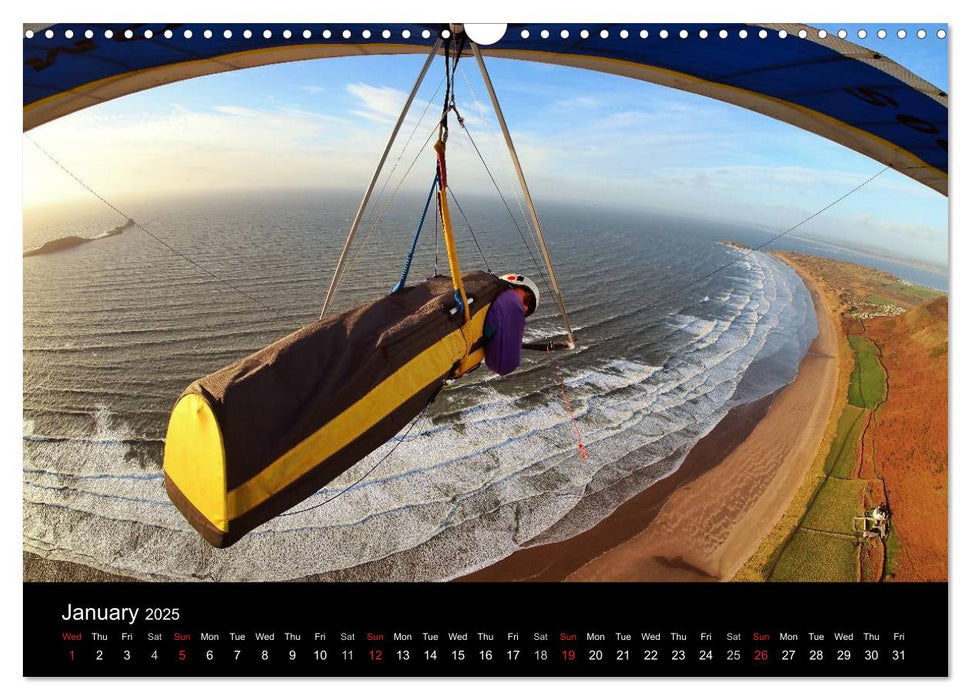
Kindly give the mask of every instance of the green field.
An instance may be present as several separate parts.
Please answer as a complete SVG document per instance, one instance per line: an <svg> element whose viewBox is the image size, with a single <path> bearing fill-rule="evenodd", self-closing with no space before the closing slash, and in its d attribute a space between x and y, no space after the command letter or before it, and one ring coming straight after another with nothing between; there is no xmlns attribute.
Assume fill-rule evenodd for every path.
<svg viewBox="0 0 971 700"><path fill-rule="evenodd" d="M837 425L837 432L832 443L823 469L827 475L843 479L851 479L857 463L857 449L860 433L865 423L865 410L856 406L846 405Z"/></svg>
<svg viewBox="0 0 971 700"><path fill-rule="evenodd" d="M777 564L770 577L771 581L858 581L858 563L857 542L851 539L799 529L781 555Z"/></svg>
<svg viewBox="0 0 971 700"><path fill-rule="evenodd" d="M828 478L816 495L801 525L806 528L854 536L853 517L862 513L863 493L866 488L866 482L861 480Z"/></svg>
<svg viewBox="0 0 971 700"><path fill-rule="evenodd" d="M848 340L854 353L855 364L851 375L848 396L849 404L863 408L874 408L886 398L886 376L879 359L879 350L872 341L864 337L850 335Z"/></svg>
<svg viewBox="0 0 971 700"><path fill-rule="evenodd" d="M885 542L886 551L885 556L884 579L891 578L896 575L897 567L897 558L899 554L901 542L891 519L888 535Z"/></svg>
<svg viewBox="0 0 971 700"><path fill-rule="evenodd" d="M870 294L866 296L866 301L872 304L882 306L899 306L900 304L893 300L877 294Z"/></svg>
<svg viewBox="0 0 971 700"><path fill-rule="evenodd" d="M897 282L885 285L885 290L892 294L906 297L911 296L915 296L925 301L931 300L945 295L944 292L926 287L904 283L897 280Z"/></svg>

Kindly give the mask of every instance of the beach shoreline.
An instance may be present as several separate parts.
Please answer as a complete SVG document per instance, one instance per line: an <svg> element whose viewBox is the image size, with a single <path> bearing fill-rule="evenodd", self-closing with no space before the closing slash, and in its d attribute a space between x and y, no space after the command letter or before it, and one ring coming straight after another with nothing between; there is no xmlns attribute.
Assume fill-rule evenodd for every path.
<svg viewBox="0 0 971 700"><path fill-rule="evenodd" d="M625 503L593 528L568 540L520 550L492 565L456 580L461 581L729 581L755 551L783 514L814 460L824 437L837 386L839 373L838 322L813 279L796 268L812 296L820 332L801 361L795 381L762 400L734 408L690 452L679 469Z"/></svg>

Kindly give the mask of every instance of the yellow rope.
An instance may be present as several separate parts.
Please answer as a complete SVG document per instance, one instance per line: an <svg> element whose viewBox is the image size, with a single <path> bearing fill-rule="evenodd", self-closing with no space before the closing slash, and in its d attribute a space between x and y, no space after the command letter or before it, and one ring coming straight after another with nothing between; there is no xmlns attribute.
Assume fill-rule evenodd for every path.
<svg viewBox="0 0 971 700"><path fill-rule="evenodd" d="M455 245L451 220L448 206L446 185L443 181L445 173L441 174L439 188L439 200L443 230L443 237L445 242L453 286L462 303L464 319L466 323L470 320L470 315L467 298L459 264L458 254ZM434 147L437 154L444 160L445 144L439 139Z"/></svg>

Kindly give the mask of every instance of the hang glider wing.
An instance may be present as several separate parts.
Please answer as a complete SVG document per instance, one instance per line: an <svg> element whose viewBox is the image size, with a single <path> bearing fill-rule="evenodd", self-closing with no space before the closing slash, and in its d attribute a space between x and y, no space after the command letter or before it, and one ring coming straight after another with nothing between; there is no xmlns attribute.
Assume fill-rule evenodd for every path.
<svg viewBox="0 0 971 700"><path fill-rule="evenodd" d="M946 93L878 53L832 36L819 38L815 29L801 25L536 25L510 25L503 39L482 51L487 56L535 61L600 71L630 77L700 94L756 111L815 133L876 159L946 195L948 166L948 98ZM372 54L427 53L442 25L181 25L141 24L137 25L54 25L33 28L33 38L24 39L24 130L28 130L59 117L140 90L213 73L296 60Z"/></svg>

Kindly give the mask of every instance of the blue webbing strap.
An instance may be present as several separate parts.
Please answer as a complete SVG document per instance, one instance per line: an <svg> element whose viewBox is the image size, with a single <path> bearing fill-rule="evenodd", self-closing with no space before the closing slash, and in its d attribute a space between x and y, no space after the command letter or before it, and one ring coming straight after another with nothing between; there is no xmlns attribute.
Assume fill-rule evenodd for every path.
<svg viewBox="0 0 971 700"><path fill-rule="evenodd" d="M402 289L405 285L416 249L417 244L426 216L433 195L439 182L439 173L437 167L435 176L424 207L422 213L420 220L411 245L410 251L405 260L399 280L395 286L391 289L392 294Z"/></svg>

